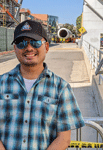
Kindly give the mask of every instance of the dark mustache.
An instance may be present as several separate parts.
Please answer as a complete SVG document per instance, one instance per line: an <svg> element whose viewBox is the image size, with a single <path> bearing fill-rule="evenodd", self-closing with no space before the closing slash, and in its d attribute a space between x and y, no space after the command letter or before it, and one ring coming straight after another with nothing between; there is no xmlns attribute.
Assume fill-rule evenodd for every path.
<svg viewBox="0 0 103 150"><path fill-rule="evenodd" d="M34 53L38 54L38 51L32 51L34 50L29 51L31 50L27 50L22 54L25 55L26 55L30 53Z"/></svg>

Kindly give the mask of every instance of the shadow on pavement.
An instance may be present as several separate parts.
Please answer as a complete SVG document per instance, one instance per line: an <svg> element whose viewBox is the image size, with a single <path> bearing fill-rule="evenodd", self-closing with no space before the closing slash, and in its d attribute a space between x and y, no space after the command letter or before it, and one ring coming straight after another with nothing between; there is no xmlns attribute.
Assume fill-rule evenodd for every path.
<svg viewBox="0 0 103 150"><path fill-rule="evenodd" d="M0 56L0 63L10 60L16 58L15 52L10 53L1 55Z"/></svg>
<svg viewBox="0 0 103 150"><path fill-rule="evenodd" d="M49 47L56 46L60 45L56 43L52 43L54 44L50 44Z"/></svg>

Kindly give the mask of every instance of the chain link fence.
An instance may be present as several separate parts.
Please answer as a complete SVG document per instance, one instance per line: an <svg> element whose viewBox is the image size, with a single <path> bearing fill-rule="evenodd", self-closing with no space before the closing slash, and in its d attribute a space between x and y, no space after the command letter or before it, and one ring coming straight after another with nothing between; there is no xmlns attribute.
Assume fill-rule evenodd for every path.
<svg viewBox="0 0 103 150"><path fill-rule="evenodd" d="M11 29L12 28L0 27L0 52L5 51L9 51L13 50L13 45L11 45L11 44L13 40L14 29L13 28Z"/></svg>

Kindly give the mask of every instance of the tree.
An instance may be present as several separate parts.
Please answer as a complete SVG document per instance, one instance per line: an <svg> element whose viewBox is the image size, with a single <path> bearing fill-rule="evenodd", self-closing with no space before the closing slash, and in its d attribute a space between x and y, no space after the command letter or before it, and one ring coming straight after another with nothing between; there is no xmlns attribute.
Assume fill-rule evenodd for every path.
<svg viewBox="0 0 103 150"><path fill-rule="evenodd" d="M77 33L78 34L80 34L79 30L81 27L82 18L82 14L78 17L77 17L76 21Z"/></svg>
<svg viewBox="0 0 103 150"><path fill-rule="evenodd" d="M74 25L72 24L67 23L63 25L63 27L68 29L73 33L71 34L75 34L75 36L77 36L76 31L74 28Z"/></svg>

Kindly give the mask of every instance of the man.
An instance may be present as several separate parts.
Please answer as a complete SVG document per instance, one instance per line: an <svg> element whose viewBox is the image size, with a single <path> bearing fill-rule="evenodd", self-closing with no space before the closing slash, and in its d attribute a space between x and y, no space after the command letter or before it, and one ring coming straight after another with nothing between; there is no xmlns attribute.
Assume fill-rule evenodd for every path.
<svg viewBox="0 0 103 150"><path fill-rule="evenodd" d="M15 30L14 35L14 48L15 52L20 64L16 66L13 70L5 74L0 77L0 137L2 150L61 150L65 150L70 143L71 135L71 130L77 128L84 126L84 122L80 111L77 103L71 89L70 85L60 77L56 75L48 69L46 64L44 63L45 57L49 49L48 39L46 32L40 23L32 20L26 20L18 25Z"/></svg>

